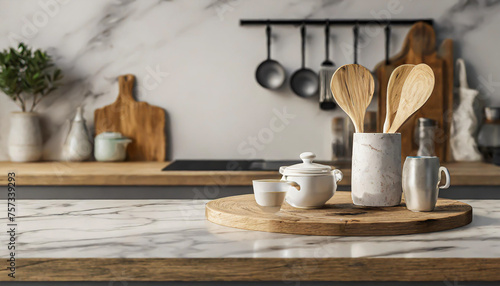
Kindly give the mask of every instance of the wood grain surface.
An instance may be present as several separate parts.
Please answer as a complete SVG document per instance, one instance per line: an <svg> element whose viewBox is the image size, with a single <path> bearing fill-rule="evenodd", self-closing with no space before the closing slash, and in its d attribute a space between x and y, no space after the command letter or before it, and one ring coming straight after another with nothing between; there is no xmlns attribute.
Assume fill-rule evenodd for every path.
<svg viewBox="0 0 500 286"><path fill-rule="evenodd" d="M7 172L16 172L16 182L21 186L71 186L75 185L90 186L94 185L111 186L191 186L195 185L210 186L251 186L254 179L281 179L279 171L161 171L162 168L169 164L168 162L38 162L27 163L0 162L0 175L0 184L7 185ZM479 162L455 162L443 164L450 170L452 186L500 186L500 166ZM338 167L344 173L344 179L338 183L343 186L350 185L351 177L350 167Z"/></svg>
<svg viewBox="0 0 500 286"><path fill-rule="evenodd" d="M166 156L165 111L161 108L150 105L145 102L137 102L133 97L133 91L135 79L134 75L128 74L119 77L119 94L116 101L110 105L95 110L95 134L97 135L103 132L119 132L133 140L127 149L127 161L164 161Z"/></svg>
<svg viewBox="0 0 500 286"><path fill-rule="evenodd" d="M360 207L353 205L350 192L337 192L322 209L300 209L294 208L285 203L279 213L264 212L256 203L253 194L227 197L210 201L206 206L206 216L209 221L218 224L242 229L282 233L312 235L359 236L374 236L424 233L445 230L455 228L469 224L472 220L472 206L458 201L443 199L439 199L436 208L433 212L411 212L403 205L392 207Z"/></svg>
<svg viewBox="0 0 500 286"><path fill-rule="evenodd" d="M388 82L387 91L386 102L387 100L386 109L386 116L383 129L383 132L387 132L391 125L396 115L397 110L399 106L401 95L405 81L408 76L415 65L406 64L398 67L392 72Z"/></svg>
<svg viewBox="0 0 500 286"><path fill-rule="evenodd" d="M378 130L382 133L384 121L386 116L386 97L388 81L393 70L403 64L416 64L425 63L431 67L435 75L435 87L427 103L418 111L401 127L399 131L402 135L402 163L407 156L417 155L418 146L414 138L414 129L418 118L423 117L432 119L437 121L438 127L436 134L436 143L435 145L436 155L440 157L442 161L451 161L449 146L449 138L453 106L453 43L451 39L445 39L436 51L436 37L433 27L423 22L420 22L413 25L405 38L402 49L399 53L389 59L389 64L385 64L385 60L376 65L374 73L378 82L378 88L376 92L378 96Z"/></svg>
<svg viewBox="0 0 500 286"><path fill-rule="evenodd" d="M64 258L60 259L40 258L17 258L17 268L15 281L108 281L112 285L128 281L292 281L439 281L454 286L457 281L500 281L500 258L316 258L309 258L143 258ZM13 281L15 280L7 276L7 269L3 266L0 270L0 281Z"/></svg>
<svg viewBox="0 0 500 286"><path fill-rule="evenodd" d="M397 112L389 130L390 133L394 133L416 112L426 103L433 91L435 82L435 78L432 70L427 64L419 64L413 68L407 77L402 88L400 100Z"/></svg>
<svg viewBox="0 0 500 286"><path fill-rule="evenodd" d="M375 85L370 71L361 65L355 64L350 64L339 67L332 76L331 85L331 91L338 105L351 119L355 128L356 132L364 133L364 122L366 110L372 99Z"/></svg>

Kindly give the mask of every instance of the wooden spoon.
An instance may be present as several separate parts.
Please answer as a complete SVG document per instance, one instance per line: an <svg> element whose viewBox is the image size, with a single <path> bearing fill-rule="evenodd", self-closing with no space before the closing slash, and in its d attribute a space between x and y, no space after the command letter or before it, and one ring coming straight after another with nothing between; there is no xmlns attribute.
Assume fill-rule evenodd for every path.
<svg viewBox="0 0 500 286"><path fill-rule="evenodd" d="M434 74L431 68L425 64L419 64L414 67L404 83L402 90L401 97L396 115L387 133L394 133L419 109L425 104L431 95L434 88L435 80Z"/></svg>
<svg viewBox="0 0 500 286"><path fill-rule="evenodd" d="M387 133L396 115L397 109L399 105L401 94L403 87L405 81L408 76L415 65L411 64L405 64L397 67L392 73L388 82L387 93L386 117L385 122L383 128L383 132Z"/></svg>
<svg viewBox="0 0 500 286"><path fill-rule="evenodd" d="M374 81L370 71L361 65L355 64L348 64L338 68L332 77L331 84L331 91L337 103L341 108L351 119L355 127L356 132L360 133L364 132L363 127L364 119L366 110L372 99L374 90Z"/></svg>

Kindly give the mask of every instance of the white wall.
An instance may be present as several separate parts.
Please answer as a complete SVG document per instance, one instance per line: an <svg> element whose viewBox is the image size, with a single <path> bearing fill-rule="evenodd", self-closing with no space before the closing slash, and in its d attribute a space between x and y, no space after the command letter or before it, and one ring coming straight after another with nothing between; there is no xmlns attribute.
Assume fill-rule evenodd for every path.
<svg viewBox="0 0 500 286"><path fill-rule="evenodd" d="M436 18L439 38L452 37L456 42L456 53L467 61L471 86L479 88L491 104L500 104L498 93L499 84L498 31L500 6L486 1L475 2L422 0L418 1L347 0L343 1L313 1L293 0L281 1L251 0L213 1L162 1L152 0L130 1L78 0L56 2L55 0L0 0L0 48L7 48L16 40L22 39L36 48L48 49L65 73L65 86L45 100L38 110L43 116L45 144L45 159L57 159L67 126L66 121L72 117L76 106L86 104L85 114L89 125L93 124L93 109L113 102L117 94L116 76L133 72L138 78L138 99L163 107L168 112L170 129L171 158L251 158L249 137L258 137L259 133L267 132L276 110L286 110L294 116L282 131L274 132L270 140L255 150L255 157L271 159L294 159L302 151L314 151L320 159L330 159L330 123L332 117L343 113L339 110L332 112L320 111L316 99L302 99L293 94L288 86L277 92L262 89L254 80L255 67L265 58L265 40L264 27L240 27L240 18L373 18L388 15L393 18ZM284 65L289 75L300 66L300 45L299 30L292 27L273 27L273 56ZM371 69L384 58L383 33L380 29L369 35L363 32L360 44L359 62ZM351 62L352 31L350 27L332 28L333 45L331 55L337 66ZM310 27L308 31L306 63L317 71L324 56L323 29ZM8 160L6 147L9 124L9 113L18 107L2 94L0 109L0 160ZM408 27L395 27L390 54L398 52ZM152 71L157 69L163 73L156 81Z"/></svg>

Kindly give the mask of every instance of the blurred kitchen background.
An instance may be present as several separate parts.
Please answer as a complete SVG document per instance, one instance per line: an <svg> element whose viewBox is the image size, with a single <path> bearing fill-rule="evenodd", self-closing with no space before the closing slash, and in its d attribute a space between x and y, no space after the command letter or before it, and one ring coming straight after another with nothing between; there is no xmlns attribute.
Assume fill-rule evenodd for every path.
<svg viewBox="0 0 500 286"><path fill-rule="evenodd" d="M255 80L256 66L266 58L265 26L239 26L240 19L284 19L403 19L434 18L438 46L446 37L454 41L454 57L465 59L470 87L479 90L479 100L485 106L500 106L500 59L498 55L500 16L500 1L410 0L357 0L319 1L287 0L277 1L255 0L190 1L128 0L91 0L81 1L31 0L15 1L1 0L0 5L0 49L5 49L22 41L33 47L46 50L64 73L63 85L41 102L37 111L41 115L44 143L43 160L61 160L61 148L77 106L84 105L84 118L92 131L95 109L114 102L118 93L117 76L132 73L137 77L136 99L164 108L167 113L168 159L294 159L303 151L314 151L320 160L330 160L332 156L332 117L344 115L339 108L327 111L320 110L317 97L306 99L296 96L289 87L289 76L300 67L300 33L296 26L273 26L272 41L272 57L285 67L288 77L284 87L277 91L263 89ZM385 58L384 27L371 26L360 28L358 62L371 70ZM351 26L331 26L330 57L336 67L353 62L353 35ZM322 26L308 27L307 34L306 65L317 72L324 59L324 31ZM10 112L19 110L17 105L2 94L0 109L0 161L9 160L7 145ZM390 55L398 53L410 26L392 26ZM259 136L263 129L268 129L277 117L284 127L261 140ZM370 109L377 110L375 97Z"/></svg>

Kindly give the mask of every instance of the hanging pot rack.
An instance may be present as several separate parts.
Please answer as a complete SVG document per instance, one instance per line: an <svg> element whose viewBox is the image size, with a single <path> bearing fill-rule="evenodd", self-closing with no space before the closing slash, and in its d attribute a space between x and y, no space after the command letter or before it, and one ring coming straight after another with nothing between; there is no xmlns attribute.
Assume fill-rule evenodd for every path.
<svg viewBox="0 0 500 286"><path fill-rule="evenodd" d="M431 19L392 19L388 20L368 19L240 19L240 26L265 25L289 25L296 26L305 25L314 26L337 25L374 25L384 26L385 25L410 25L419 22L424 22L428 24L433 25L435 20Z"/></svg>
<svg viewBox="0 0 500 286"><path fill-rule="evenodd" d="M391 26L400 25L411 25L421 21L431 25L434 25L434 19L389 19L385 20L369 19L240 19L240 26L254 26L265 25L269 28L271 25L296 26L317 26L326 27L327 34L329 31L329 26L333 25L348 26L353 26L354 50L354 63L358 63L357 54L359 31L360 25L375 25L384 27L385 41L385 60L386 64L389 64L389 51L391 31Z"/></svg>

